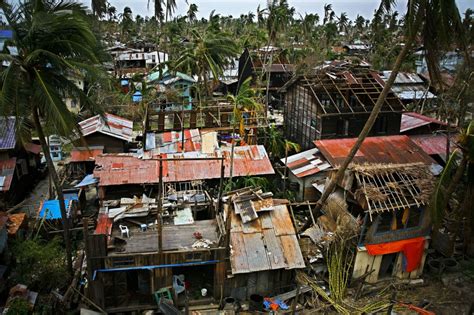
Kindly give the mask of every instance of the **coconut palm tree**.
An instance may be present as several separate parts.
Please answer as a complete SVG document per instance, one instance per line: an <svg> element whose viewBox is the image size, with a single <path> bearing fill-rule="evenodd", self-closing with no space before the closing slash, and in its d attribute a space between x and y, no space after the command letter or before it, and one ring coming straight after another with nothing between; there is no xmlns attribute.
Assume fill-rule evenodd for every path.
<svg viewBox="0 0 474 315"><path fill-rule="evenodd" d="M207 95L211 95L210 87L207 83L211 73L215 81L223 73L223 67L234 57L237 55L238 51L235 40L231 38L225 33L216 33L207 29L204 33L199 33L196 29L190 30L189 42L185 44L185 47L180 56L171 66L174 70L198 76L198 88Z"/></svg>
<svg viewBox="0 0 474 315"><path fill-rule="evenodd" d="M193 3L189 5L189 8L187 12L187 18L189 23L193 23L196 19L196 14L198 11L198 6L195 4Z"/></svg>
<svg viewBox="0 0 474 315"><path fill-rule="evenodd" d="M466 48L463 25L461 19L455 0L409 0L407 4L407 13L404 20L407 33L405 39L405 43L396 60L391 73L368 118L357 140L344 161L327 185L324 192L312 210L315 214L325 205L326 201L336 186L342 179L347 168L372 128L401 67L404 60L408 55L411 50L417 36L421 36L425 48L427 52L428 67L431 79L435 84L441 85L442 82L438 62L439 51L444 49L447 50L452 43L456 43L462 48ZM394 1L390 0L383 0L380 7L389 12ZM302 228L307 228L310 224L309 220Z"/></svg>
<svg viewBox="0 0 474 315"><path fill-rule="evenodd" d="M333 12L332 9L332 5L330 4L325 4L324 7L324 14L323 25L325 25L329 20L330 13Z"/></svg>
<svg viewBox="0 0 474 315"><path fill-rule="evenodd" d="M16 6L2 5L4 15L14 34L12 43L17 49L17 54L13 55L2 53L0 58L5 66L0 71L0 108L3 115L14 115L20 118L32 118L34 128L39 138L60 205L67 259L68 270L72 273L71 252L68 218L65 206L61 183L54 166L46 140L45 126L59 136L70 137L79 132L74 115L70 113L63 99L63 95L73 95L90 108L91 102L82 90L75 85L70 75L83 75L95 73L94 64L98 63L98 43L86 19L85 7L74 2L66 1L26 0Z"/></svg>
<svg viewBox="0 0 474 315"><path fill-rule="evenodd" d="M347 35L347 29L349 20L346 12L342 12L339 18L338 19L337 25L339 26L339 32L340 32L344 31Z"/></svg>
<svg viewBox="0 0 474 315"><path fill-rule="evenodd" d="M91 3L91 7L93 14L99 18L101 18L107 11L107 1L105 0L92 0Z"/></svg>

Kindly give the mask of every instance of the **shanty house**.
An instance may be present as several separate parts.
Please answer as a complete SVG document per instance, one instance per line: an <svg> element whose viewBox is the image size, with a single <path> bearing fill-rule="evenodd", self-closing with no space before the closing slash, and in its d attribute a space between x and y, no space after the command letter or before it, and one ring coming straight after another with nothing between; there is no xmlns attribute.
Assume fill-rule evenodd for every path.
<svg viewBox="0 0 474 315"><path fill-rule="evenodd" d="M311 75L294 77L280 90L284 98L284 113L286 129L285 133L288 138L298 143L305 149L311 148L313 139L349 138L358 136L370 114L383 88L383 81L377 72L360 67L349 68L345 66L339 67L324 67ZM389 92L385 100L380 113L369 135L376 136L399 134L401 113L404 108L400 100L393 92Z"/></svg>
<svg viewBox="0 0 474 315"><path fill-rule="evenodd" d="M298 153L287 158L282 158L280 161L285 165L287 174L287 186L290 191L296 192L296 200L301 201L309 201L318 199L319 195L313 186L313 182L324 180L327 176L327 171L331 169L331 165L324 159L317 148L315 148Z"/></svg>
<svg viewBox="0 0 474 315"><path fill-rule="evenodd" d="M396 77L391 89L400 99L405 105L412 104L420 108L428 108L435 105L436 97L429 89L429 83L423 80L421 76L415 73L403 72L399 72ZM379 74L385 84L391 74L391 71L384 71Z"/></svg>
<svg viewBox="0 0 474 315"><path fill-rule="evenodd" d="M225 294L240 300L247 300L251 295L256 294L265 296L278 294L288 289L294 282L295 270L306 267L290 214L286 205L275 204L273 199L249 192L245 193L236 193L230 196L233 204L230 219L230 266L231 274L226 281Z"/></svg>
<svg viewBox="0 0 474 315"><path fill-rule="evenodd" d="M427 206L435 180L433 174L439 169L435 161L406 136L388 136L386 137L371 137L367 138L354 158L344 179L335 195L354 218L358 217L362 221L354 266L353 277L367 276L366 282L375 282L386 277L417 278L422 272L431 229L429 210ZM357 139L341 139L337 140L321 140L315 141L316 146L331 165L336 168L342 163Z"/></svg>
<svg viewBox="0 0 474 315"><path fill-rule="evenodd" d="M0 117L0 204L5 208L15 204L22 200L28 189L31 188L38 175L38 170L41 166L40 159L41 146L31 143L20 143L17 139L16 127L17 121L17 117Z"/></svg>
<svg viewBox="0 0 474 315"><path fill-rule="evenodd" d="M128 151L130 144L133 140L133 122L113 114L105 113L103 117L99 115L94 116L80 122L79 126L83 139L89 148L94 147L103 146L103 153L123 153ZM77 147L83 147L82 139L76 141Z"/></svg>
<svg viewBox="0 0 474 315"><path fill-rule="evenodd" d="M160 181L160 163L162 168L162 180L166 183L176 183L200 180L216 180L221 178L222 163L225 168L224 177L228 178L230 174L231 148L222 148L209 153L201 151L195 151L180 153L164 153L160 155L146 154L141 158L133 154L104 154L96 157L96 168L93 175L99 180L99 198L104 199L108 194L128 196L135 194L141 194L146 187L156 186ZM274 171L265 148L261 144L251 146L239 146L234 148L234 156L233 177L271 175ZM223 162L218 159L224 157Z"/></svg>
<svg viewBox="0 0 474 315"><path fill-rule="evenodd" d="M95 159L98 155L103 154L104 150L104 146L93 146L89 147L74 147L71 151L69 161L68 159L69 170L72 176L82 178L86 175L92 173L95 167Z"/></svg>
<svg viewBox="0 0 474 315"><path fill-rule="evenodd" d="M168 110L178 110L180 106L184 106L184 109L190 110L193 99L191 91L192 86L196 83L195 79L188 75L180 72L171 73L166 66L162 71L158 71L154 72L147 76L146 80L148 85L157 84L158 92L175 91L178 95L179 100L175 103L168 105Z"/></svg>

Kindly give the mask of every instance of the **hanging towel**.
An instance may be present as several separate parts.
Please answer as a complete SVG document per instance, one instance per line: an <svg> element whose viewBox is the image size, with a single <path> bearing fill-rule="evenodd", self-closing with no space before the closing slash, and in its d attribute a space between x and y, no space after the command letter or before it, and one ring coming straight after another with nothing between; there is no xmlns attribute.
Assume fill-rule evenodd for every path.
<svg viewBox="0 0 474 315"><path fill-rule="evenodd" d="M385 243L366 245L367 252L371 255L375 256L376 255L392 254L393 253L402 252L404 257L403 265L406 272L410 272L418 268L421 262L424 250L425 240L424 236L415 238Z"/></svg>

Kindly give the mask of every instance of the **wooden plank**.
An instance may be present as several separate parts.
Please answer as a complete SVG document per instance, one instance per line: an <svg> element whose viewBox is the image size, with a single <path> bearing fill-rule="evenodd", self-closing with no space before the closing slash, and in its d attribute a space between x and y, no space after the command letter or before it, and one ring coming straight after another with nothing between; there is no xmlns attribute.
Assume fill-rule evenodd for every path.
<svg viewBox="0 0 474 315"><path fill-rule="evenodd" d="M295 232L292 221L286 206L281 204L280 206L275 206L274 211L270 211L274 230L277 236L295 234Z"/></svg>
<svg viewBox="0 0 474 315"><path fill-rule="evenodd" d="M235 213L233 211L229 211L231 212L231 232L242 232L242 225L240 217Z"/></svg>
<svg viewBox="0 0 474 315"><path fill-rule="evenodd" d="M258 219L247 223L243 223L241 224L243 233L245 234L254 233L258 233L262 231L261 223Z"/></svg>
<svg viewBox="0 0 474 315"><path fill-rule="evenodd" d="M264 229L263 232L264 238L263 240L266 246L268 259L271 267L271 269L275 269L286 268L288 267L287 263L286 263L284 254L282 250L282 245L278 237L276 237L273 229Z"/></svg>
<svg viewBox="0 0 474 315"><path fill-rule="evenodd" d="M377 282L380 268L382 260L383 255L376 255L378 256L373 256L374 258L372 262L371 266L368 271L371 272L369 271L375 270L366 278L366 282L370 283L374 283Z"/></svg>
<svg viewBox="0 0 474 315"><path fill-rule="evenodd" d="M269 270L270 267L267 255L265 249L263 241L263 235L260 233L253 233L249 234L242 234L245 245L245 249L247 254L247 258L249 269L252 272L256 271Z"/></svg>
<svg viewBox="0 0 474 315"><path fill-rule="evenodd" d="M304 260L296 235L283 235L279 237L281 242L283 251L287 265L288 265L287 269L304 268L305 266Z"/></svg>
<svg viewBox="0 0 474 315"><path fill-rule="evenodd" d="M369 255L366 250L358 250L356 256L354 264L354 268L352 277L356 279L361 277L366 274L365 273L370 271L369 269L372 264L373 264L374 256Z"/></svg>
<svg viewBox="0 0 474 315"><path fill-rule="evenodd" d="M232 232L230 237L231 237L230 241L231 243L232 249L230 257L232 272L233 274L238 273L246 273L250 272L248 262L245 244L241 233L236 233Z"/></svg>
<svg viewBox="0 0 474 315"><path fill-rule="evenodd" d="M262 229L273 229L273 224L270 212L263 212L265 213L260 213L259 218L260 222L261 220L261 225Z"/></svg>

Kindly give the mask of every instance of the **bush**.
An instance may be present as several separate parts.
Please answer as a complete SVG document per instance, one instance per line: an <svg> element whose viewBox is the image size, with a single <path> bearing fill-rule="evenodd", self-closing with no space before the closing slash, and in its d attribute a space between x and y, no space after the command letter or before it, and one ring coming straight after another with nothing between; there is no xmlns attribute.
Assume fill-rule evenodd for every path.
<svg viewBox="0 0 474 315"><path fill-rule="evenodd" d="M65 263L65 254L61 245L59 236L47 242L43 240L28 240L16 242L13 247L13 251L15 258L15 266L13 270L12 277L15 283L21 283L26 285L31 289L36 291L49 292L51 289L64 287L69 279Z"/></svg>

